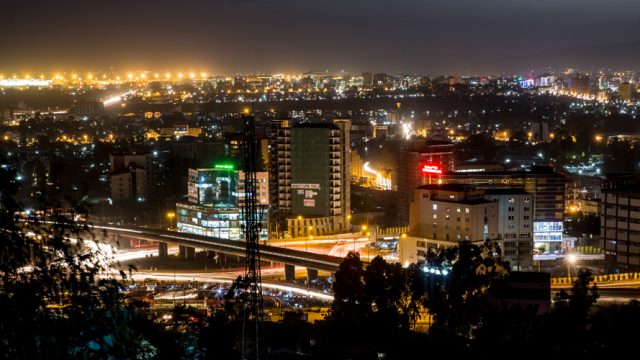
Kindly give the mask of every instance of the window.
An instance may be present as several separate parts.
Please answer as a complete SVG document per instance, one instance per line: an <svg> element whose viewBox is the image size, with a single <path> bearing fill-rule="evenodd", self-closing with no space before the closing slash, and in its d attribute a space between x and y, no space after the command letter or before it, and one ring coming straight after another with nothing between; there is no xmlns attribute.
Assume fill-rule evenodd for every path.
<svg viewBox="0 0 640 360"><path fill-rule="evenodd" d="M462 212L461 211L461 208L457 208L456 211L458 213Z"/></svg>
<svg viewBox="0 0 640 360"><path fill-rule="evenodd" d="M433 214L433 219L437 219L437 214Z"/></svg>
<svg viewBox="0 0 640 360"><path fill-rule="evenodd" d="M468 213L470 212L469 209L470 208L465 208L465 213L469 214Z"/></svg>
<svg viewBox="0 0 640 360"><path fill-rule="evenodd" d="M530 216L526 215L522 218L525 220L529 220L530 218Z"/></svg>
<svg viewBox="0 0 640 360"><path fill-rule="evenodd" d="M514 220L514 216L510 216L512 215L508 216L508 220Z"/></svg>
<svg viewBox="0 0 640 360"><path fill-rule="evenodd" d="M461 220L460 216L459 218L458 216L456 219L457 222L460 222Z"/></svg>
<svg viewBox="0 0 640 360"><path fill-rule="evenodd" d="M447 214L445 217L446 220L449 220L450 218L451 217Z"/></svg>
<svg viewBox="0 0 640 360"><path fill-rule="evenodd" d="M515 199L513 198L509 198L508 201L510 203L514 203L515 201Z"/></svg>
<svg viewBox="0 0 640 360"><path fill-rule="evenodd" d="M508 211L511 212L515 211L515 207L508 207Z"/></svg>
<svg viewBox="0 0 640 360"><path fill-rule="evenodd" d="M433 210L437 210L437 206L438 208L437 204L433 204L432 207Z"/></svg>

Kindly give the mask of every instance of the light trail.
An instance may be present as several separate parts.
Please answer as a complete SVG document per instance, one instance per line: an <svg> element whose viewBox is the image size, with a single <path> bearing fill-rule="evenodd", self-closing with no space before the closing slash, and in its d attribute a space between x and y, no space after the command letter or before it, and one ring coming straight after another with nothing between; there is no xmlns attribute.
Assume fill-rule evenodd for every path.
<svg viewBox="0 0 640 360"><path fill-rule="evenodd" d="M103 101L104 106L107 107L117 103L121 102L123 97L127 95L133 94L135 92L133 90L114 96Z"/></svg>
<svg viewBox="0 0 640 360"><path fill-rule="evenodd" d="M143 280L151 278L164 281L194 281L201 282L230 284L238 277L234 274L227 274L226 277L216 276L205 273L184 273L176 274L169 272L138 272L131 275L132 280ZM268 289L281 291L285 291L322 300L331 301L334 299L333 295L317 291L304 289L296 287L263 281L262 284L263 289Z"/></svg>
<svg viewBox="0 0 640 360"><path fill-rule="evenodd" d="M376 186L384 190L390 190L391 188L391 183L390 179L385 178L381 173L374 169L369 166L369 162L365 162L363 166L363 170L366 172L373 174L376 176Z"/></svg>

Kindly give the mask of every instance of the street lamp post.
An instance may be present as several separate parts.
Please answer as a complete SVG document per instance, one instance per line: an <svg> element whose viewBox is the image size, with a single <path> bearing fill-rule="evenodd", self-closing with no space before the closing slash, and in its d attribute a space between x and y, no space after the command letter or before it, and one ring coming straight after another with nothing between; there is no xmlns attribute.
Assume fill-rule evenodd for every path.
<svg viewBox="0 0 640 360"><path fill-rule="evenodd" d="M166 216L169 220L169 227L170 229L173 228L173 220L175 217L175 212L171 211L170 211L166 213Z"/></svg>
<svg viewBox="0 0 640 360"><path fill-rule="evenodd" d="M568 266L568 276L571 281L571 271L570 273L571 266L575 264L577 260L577 259L575 254L569 254L567 258Z"/></svg>
<svg viewBox="0 0 640 360"><path fill-rule="evenodd" d="M309 233L309 240L312 240L313 237L312 232L313 227L311 226L308 227ZM305 241L305 252L308 252L308 244L306 238Z"/></svg>

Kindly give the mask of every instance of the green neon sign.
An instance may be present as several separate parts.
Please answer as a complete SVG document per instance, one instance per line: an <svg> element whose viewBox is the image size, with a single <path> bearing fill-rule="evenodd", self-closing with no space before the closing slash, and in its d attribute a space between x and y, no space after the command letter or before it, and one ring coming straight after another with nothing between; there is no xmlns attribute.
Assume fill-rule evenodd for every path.
<svg viewBox="0 0 640 360"><path fill-rule="evenodd" d="M232 170L234 169L234 165L224 164L216 164L213 166L217 169L225 169Z"/></svg>

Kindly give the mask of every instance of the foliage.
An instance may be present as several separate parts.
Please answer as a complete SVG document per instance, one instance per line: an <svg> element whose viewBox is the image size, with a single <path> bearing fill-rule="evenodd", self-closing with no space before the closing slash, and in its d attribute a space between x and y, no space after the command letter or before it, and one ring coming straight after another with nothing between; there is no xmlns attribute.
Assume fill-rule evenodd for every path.
<svg viewBox="0 0 640 360"><path fill-rule="evenodd" d="M154 347L131 325L138 320L134 308L124 305L120 282L116 278L105 276L111 265L99 248L90 245L93 241L86 228L78 226L71 220L81 209L76 209L68 216L58 213L52 214L46 218L51 223L44 223L38 218L17 218L20 208L11 195L17 190L15 175L10 169L2 168L0 172L0 304L0 347L3 358L22 359L53 358L121 358L154 353Z"/></svg>

